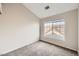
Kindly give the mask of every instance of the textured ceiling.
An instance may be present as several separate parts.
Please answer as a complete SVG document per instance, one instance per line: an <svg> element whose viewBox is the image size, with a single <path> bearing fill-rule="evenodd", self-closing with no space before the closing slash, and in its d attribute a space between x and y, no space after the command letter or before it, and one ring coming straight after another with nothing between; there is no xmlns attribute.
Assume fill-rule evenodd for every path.
<svg viewBox="0 0 79 59"><path fill-rule="evenodd" d="M37 16L40 18L44 18L47 17L61 13L72 10L72 9L76 9L78 6L78 4L76 3L23 3L23 5L27 8ZM45 10L45 8L48 4L50 8L47 10Z"/></svg>

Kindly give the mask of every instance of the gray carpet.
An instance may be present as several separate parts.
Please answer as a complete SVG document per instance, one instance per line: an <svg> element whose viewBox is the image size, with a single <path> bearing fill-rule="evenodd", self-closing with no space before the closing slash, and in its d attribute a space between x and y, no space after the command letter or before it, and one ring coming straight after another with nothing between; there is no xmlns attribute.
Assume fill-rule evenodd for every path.
<svg viewBox="0 0 79 59"><path fill-rule="evenodd" d="M3 55L1 56L77 56L77 53L73 51L63 48L53 45L40 41L39 41L37 42L36 42L32 44L21 48L16 50Z"/></svg>

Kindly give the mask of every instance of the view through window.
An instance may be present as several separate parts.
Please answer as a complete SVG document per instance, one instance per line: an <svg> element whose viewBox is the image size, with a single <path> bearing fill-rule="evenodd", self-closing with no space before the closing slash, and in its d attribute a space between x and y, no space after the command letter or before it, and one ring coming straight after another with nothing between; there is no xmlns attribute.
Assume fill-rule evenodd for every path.
<svg viewBox="0 0 79 59"><path fill-rule="evenodd" d="M65 24L64 19L59 19L61 20L55 20L49 21L44 23L44 37L51 38L51 39L64 40L64 30L65 26L64 28Z"/></svg>

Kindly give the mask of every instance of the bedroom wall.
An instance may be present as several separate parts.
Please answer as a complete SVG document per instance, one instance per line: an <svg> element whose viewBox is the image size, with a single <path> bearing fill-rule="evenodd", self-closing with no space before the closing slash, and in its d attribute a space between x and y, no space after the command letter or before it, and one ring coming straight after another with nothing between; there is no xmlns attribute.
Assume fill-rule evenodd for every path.
<svg viewBox="0 0 79 59"><path fill-rule="evenodd" d="M39 40L39 18L38 18L27 9L22 5L20 4L14 4L10 3L12 4L2 4L3 12L1 16L0 14L0 54L3 54L14 50L18 48L20 48L26 45L30 44Z"/></svg>
<svg viewBox="0 0 79 59"><path fill-rule="evenodd" d="M78 9L74 9L76 10L73 10L60 14L49 17L41 20L41 38L43 38L41 40L49 42L57 45L71 49L75 51L77 51L78 47ZM42 37L43 36L43 32L42 31L43 31L43 27L42 23L47 21L51 19L53 20L56 19L64 19L65 21L65 41L57 40L51 39L47 39L44 37Z"/></svg>

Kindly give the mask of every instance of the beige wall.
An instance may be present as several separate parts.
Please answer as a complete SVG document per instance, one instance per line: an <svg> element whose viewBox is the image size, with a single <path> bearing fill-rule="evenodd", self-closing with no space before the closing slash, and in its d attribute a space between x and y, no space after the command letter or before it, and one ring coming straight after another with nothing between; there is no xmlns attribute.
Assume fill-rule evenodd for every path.
<svg viewBox="0 0 79 59"><path fill-rule="evenodd" d="M78 22L77 24L78 20L77 22L78 18L78 10L76 10L78 9L67 12L57 15L44 19L41 20L41 23L43 22L47 21L51 19L53 20L54 19L64 19L65 21L65 41L51 40L53 39L49 40L51 39L47 39L43 37L42 37L43 36L43 32L42 32L41 33L42 36L40 37L43 38L40 40L42 40L53 43L54 44L56 44L70 49L77 51L78 47L78 35L77 37L78 33L78 26L77 28L78 24L77 26ZM44 31L43 30L43 28L42 23L41 25L41 31Z"/></svg>
<svg viewBox="0 0 79 59"><path fill-rule="evenodd" d="M0 15L0 54L3 54L11 51L24 46L32 43L39 40L39 19L28 10L23 6L20 4L4 4L2 5L3 11L2 15Z"/></svg>

